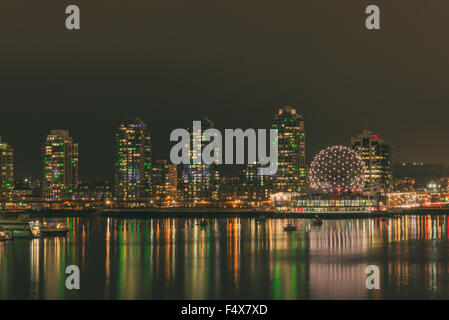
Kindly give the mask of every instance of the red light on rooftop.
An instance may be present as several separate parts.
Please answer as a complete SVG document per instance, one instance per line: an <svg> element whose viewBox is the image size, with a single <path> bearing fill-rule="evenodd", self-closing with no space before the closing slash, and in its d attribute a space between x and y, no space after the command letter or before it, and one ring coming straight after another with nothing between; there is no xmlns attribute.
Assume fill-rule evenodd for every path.
<svg viewBox="0 0 449 320"><path fill-rule="evenodd" d="M376 141L377 140L378 140L379 137L377 133L375 136Z"/></svg>

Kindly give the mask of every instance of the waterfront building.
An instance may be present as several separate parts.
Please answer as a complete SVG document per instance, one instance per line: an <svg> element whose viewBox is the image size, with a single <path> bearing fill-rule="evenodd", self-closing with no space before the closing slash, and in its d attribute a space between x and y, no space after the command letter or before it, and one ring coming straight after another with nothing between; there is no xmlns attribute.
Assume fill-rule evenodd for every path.
<svg viewBox="0 0 449 320"><path fill-rule="evenodd" d="M150 200L151 190L151 153L150 138L147 126L142 120L138 118L129 119L120 124L116 132L116 148L115 171L115 186L117 202L121 205L134 207L139 204L143 205Z"/></svg>
<svg viewBox="0 0 449 320"><path fill-rule="evenodd" d="M191 128L188 129L190 133L190 155L191 163L183 166L183 177L182 184L184 205L191 206L207 206L213 201L217 201L219 197L219 173L217 165L213 164L193 163L195 157L193 145L197 143L201 145L201 151L208 142L203 135L205 131L210 128L214 128L214 124L206 117L201 120L201 136L194 135ZM216 153L220 153L222 150L215 150Z"/></svg>
<svg viewBox="0 0 449 320"><path fill-rule="evenodd" d="M174 204L177 199L177 166L173 164L169 163L165 160L157 160L153 162L152 171L152 200L156 203L164 204L165 205L169 204Z"/></svg>
<svg viewBox="0 0 449 320"><path fill-rule="evenodd" d="M9 145L9 144L3 141L0 136L0 201L7 201L12 200L14 187L14 153L13 149Z"/></svg>
<svg viewBox="0 0 449 320"><path fill-rule="evenodd" d="M337 194L333 193L321 194L313 194L305 195L298 193L292 193L290 192L271 194L271 206L276 212L285 213L368 213L379 210L386 200L378 197L372 197L360 194Z"/></svg>
<svg viewBox="0 0 449 320"><path fill-rule="evenodd" d="M241 191L239 195L242 200L251 201L264 201L269 199L270 197L272 181L272 177L268 175L260 175L261 165L258 163L251 164L247 164L242 171L240 186L241 184Z"/></svg>
<svg viewBox="0 0 449 320"><path fill-rule="evenodd" d="M412 177L405 177L403 178L399 178L395 179L394 187L394 191L401 192L408 192L415 191L416 189L415 184L416 186L416 179Z"/></svg>
<svg viewBox="0 0 449 320"><path fill-rule="evenodd" d="M107 205L112 203L113 197L113 187L108 180L97 179L92 183L82 183L80 182L78 186L75 190L72 199L78 202L90 202L104 205L105 204Z"/></svg>
<svg viewBox="0 0 449 320"><path fill-rule="evenodd" d="M97 180L94 184L94 195L96 200L103 201L106 205L110 205L111 201L114 197L114 185L107 180Z"/></svg>
<svg viewBox="0 0 449 320"><path fill-rule="evenodd" d="M219 192L219 199L221 203L225 206L227 206L233 203L237 200L242 198L242 192L240 182L241 184L241 177L237 176L227 176L221 175L219 183L220 187Z"/></svg>
<svg viewBox="0 0 449 320"><path fill-rule="evenodd" d="M14 187L14 201L26 201L28 202L39 201L42 199L42 184L40 180L37 180L30 177L27 177L23 179L16 179Z"/></svg>
<svg viewBox="0 0 449 320"><path fill-rule="evenodd" d="M272 128L278 130L278 171L274 176L273 187L275 192L293 192L300 191L306 186L307 180L305 154L305 133L303 116L296 113L296 109L286 106L279 109L272 122Z"/></svg>
<svg viewBox="0 0 449 320"><path fill-rule="evenodd" d="M355 137L351 138L351 146L362 158L365 164L365 190L382 192L389 191L392 187L393 181L392 144L379 138L378 134L376 134L366 129L363 132Z"/></svg>
<svg viewBox="0 0 449 320"><path fill-rule="evenodd" d="M80 202L81 201L92 201L94 200L90 191L89 185L87 183L79 181L78 185L75 189L72 195L72 200Z"/></svg>
<svg viewBox="0 0 449 320"><path fill-rule="evenodd" d="M441 187L441 190L445 192L449 192L449 177L444 177L439 179L439 183Z"/></svg>
<svg viewBox="0 0 449 320"><path fill-rule="evenodd" d="M52 130L46 138L43 149L43 196L45 201L53 202L58 201L65 201L70 200L74 190L78 183L78 146L69 135L69 130Z"/></svg>

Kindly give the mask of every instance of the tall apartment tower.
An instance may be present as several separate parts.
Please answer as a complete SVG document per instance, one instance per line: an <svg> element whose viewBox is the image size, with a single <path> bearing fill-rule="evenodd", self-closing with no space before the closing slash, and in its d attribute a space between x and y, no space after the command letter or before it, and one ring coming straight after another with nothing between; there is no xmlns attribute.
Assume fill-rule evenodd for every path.
<svg viewBox="0 0 449 320"><path fill-rule="evenodd" d="M202 163L193 163L195 157L194 154L195 151L193 147L194 141L199 144L201 144L201 150L208 143L204 136L204 131L210 128L214 128L214 124L206 117L201 120L201 136L196 136L190 129L190 143L191 141L190 152L191 164L184 165L183 172L183 199L187 206L195 206L198 204L206 203L218 199L219 185L219 174L216 164L207 165ZM214 152L221 152L221 150L217 150Z"/></svg>
<svg viewBox="0 0 449 320"><path fill-rule="evenodd" d="M69 135L69 130L51 130L45 141L43 149L43 192L44 200L51 202L58 201L64 201L70 199L74 189L78 184L78 164L79 160L78 151L78 146Z"/></svg>
<svg viewBox="0 0 449 320"><path fill-rule="evenodd" d="M247 200L266 200L270 198L270 193L273 180L271 176L267 175L261 175L261 168L264 167L257 162L255 163L251 163L246 165L242 171L240 179L240 184L242 188L239 196Z"/></svg>
<svg viewBox="0 0 449 320"><path fill-rule="evenodd" d="M116 148L115 171L115 188L117 201L127 206L135 204L138 202L149 201L151 193L151 153L150 138L147 125L138 117L133 119L125 120L118 128L116 134Z"/></svg>
<svg viewBox="0 0 449 320"><path fill-rule="evenodd" d="M0 136L0 202L5 201L12 200L13 195L14 183L14 153L12 148L6 142L2 141Z"/></svg>
<svg viewBox="0 0 449 320"><path fill-rule="evenodd" d="M392 156L392 144L384 141L376 134L366 129L363 132L355 137L351 138L351 147L361 156L365 163L365 188L369 190L388 191L391 187L393 182L392 167L393 169Z"/></svg>
<svg viewBox="0 0 449 320"><path fill-rule="evenodd" d="M305 149L305 133L303 117L297 113L295 109L289 106L286 106L279 109L272 122L272 129L278 129L278 171L273 177L273 192L297 192L306 186L307 179L306 172Z"/></svg>
<svg viewBox="0 0 449 320"><path fill-rule="evenodd" d="M169 202L176 201L177 197L177 166L173 164L169 163L165 160L157 160L153 162L152 171L152 200L159 202Z"/></svg>

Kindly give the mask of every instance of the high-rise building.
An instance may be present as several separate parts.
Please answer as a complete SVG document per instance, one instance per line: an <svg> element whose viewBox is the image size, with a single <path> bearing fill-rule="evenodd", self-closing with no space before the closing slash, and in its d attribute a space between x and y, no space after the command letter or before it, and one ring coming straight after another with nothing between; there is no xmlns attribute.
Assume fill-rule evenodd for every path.
<svg viewBox="0 0 449 320"><path fill-rule="evenodd" d="M43 149L43 196L46 201L63 201L71 199L74 189L78 183L78 146L69 135L69 130L52 130L46 138Z"/></svg>
<svg viewBox="0 0 449 320"><path fill-rule="evenodd" d="M201 120L201 136L195 135L189 127L191 144L190 151L191 164L184 165L183 176L183 199L186 205L193 206L199 204L208 203L211 201L218 200L219 184L219 173L216 165L214 164L193 163L195 157L193 145L195 140L197 144L201 144L201 150L208 142L204 136L204 131L210 128L214 128L214 124L206 117ZM222 150L215 150L215 152L219 152Z"/></svg>
<svg viewBox="0 0 449 320"><path fill-rule="evenodd" d="M393 172L392 153L392 144L384 141L376 134L366 129L363 132L355 137L351 138L351 147L361 156L365 163L365 189L375 191L384 191L388 190L392 187L393 179L392 170Z"/></svg>
<svg viewBox="0 0 449 320"><path fill-rule="evenodd" d="M152 199L156 202L171 202L176 201L177 197L177 166L173 164L169 163L165 160L157 160L153 162L152 171Z"/></svg>
<svg viewBox="0 0 449 320"><path fill-rule="evenodd" d="M138 202L150 201L151 189L151 153L150 138L147 126L140 118L125 120L118 128L116 134L116 148L115 175L116 197L118 202L124 204L132 206Z"/></svg>
<svg viewBox="0 0 449 320"><path fill-rule="evenodd" d="M271 187L272 183L272 177L268 175L261 175L260 171L263 166L258 163L251 164L247 164L242 171L241 179L240 180L241 190L239 194L240 198L247 200L259 201L266 200L270 198Z"/></svg>
<svg viewBox="0 0 449 320"><path fill-rule="evenodd" d="M14 183L14 153L12 148L7 143L2 141L0 136L0 201L4 201L11 200L13 195Z"/></svg>
<svg viewBox="0 0 449 320"><path fill-rule="evenodd" d="M304 123L302 115L297 114L295 109L289 106L286 106L279 109L272 122L272 128L278 130L278 170L273 179L273 192L297 192L306 186L307 179L306 172L305 149L305 134Z"/></svg>

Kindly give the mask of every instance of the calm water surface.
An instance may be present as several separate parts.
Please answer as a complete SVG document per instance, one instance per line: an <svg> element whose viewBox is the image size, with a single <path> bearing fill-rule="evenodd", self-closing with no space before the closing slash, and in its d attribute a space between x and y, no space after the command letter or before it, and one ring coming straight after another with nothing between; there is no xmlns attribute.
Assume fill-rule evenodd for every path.
<svg viewBox="0 0 449 320"><path fill-rule="evenodd" d="M311 220L295 220L269 219L259 225L252 218L230 218L210 219L207 227L200 227L197 219L166 218L162 219L150 218L135 219L98 217L86 218L66 218L72 229L66 238L24 239L0 243L0 299L242 299L381 299L404 298L449 298L449 225L447 216L409 216L384 220L379 219L325 220L322 226L315 226ZM81 290L71 292L65 288L65 267L72 264L78 265L81 271ZM369 265L377 265L381 270L380 290L367 290L365 268ZM289 221L299 228L294 232L284 232L283 228Z"/></svg>

